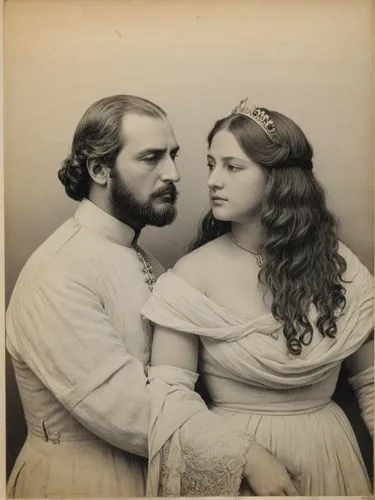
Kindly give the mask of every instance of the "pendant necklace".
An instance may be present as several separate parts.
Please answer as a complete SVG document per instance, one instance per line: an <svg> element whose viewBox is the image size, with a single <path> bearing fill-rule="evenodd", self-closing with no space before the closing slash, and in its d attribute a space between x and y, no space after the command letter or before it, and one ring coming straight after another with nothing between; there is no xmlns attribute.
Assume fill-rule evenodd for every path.
<svg viewBox="0 0 375 500"><path fill-rule="evenodd" d="M261 253L251 249L246 248L239 244L232 234L233 233L229 233L229 235L234 244L241 249L255 256L256 261L257 265L261 268L263 265L263 258Z"/></svg>
<svg viewBox="0 0 375 500"><path fill-rule="evenodd" d="M137 256L139 260L142 265L142 271L144 274L145 281L149 288L151 292L153 291L153 287L155 282L156 282L156 278L154 274L153 269L148 259L143 251L137 244L134 244L133 246L137 254Z"/></svg>

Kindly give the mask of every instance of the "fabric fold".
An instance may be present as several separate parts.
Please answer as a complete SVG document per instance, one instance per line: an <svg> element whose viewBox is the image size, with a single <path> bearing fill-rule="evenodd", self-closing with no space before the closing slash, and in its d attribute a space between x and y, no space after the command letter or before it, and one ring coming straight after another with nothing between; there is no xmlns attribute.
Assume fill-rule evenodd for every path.
<svg viewBox="0 0 375 500"><path fill-rule="evenodd" d="M213 301L170 270L158 279L152 296L142 310L142 315L158 325L185 334L198 335L202 345L199 362L200 372L212 400L209 411L193 387L197 374L183 372L175 367L154 367L150 368L152 415L149 437L149 495L180 496L235 496L245 490L239 489L246 450L252 438L267 449L287 467L299 494L309 496L368 495L371 487L355 435L343 411L331 400L342 362L362 346L373 328L373 278L349 249L340 244L348 266L345 276L346 306L337 319L337 334L335 338L323 337L315 326L311 344L304 347L300 357L288 354L281 324L269 314L250 319ZM370 414L373 404L368 393L374 387L368 370L352 379L365 418L371 430ZM314 326L317 311L311 306L310 319ZM218 466L217 456L226 465Z"/></svg>

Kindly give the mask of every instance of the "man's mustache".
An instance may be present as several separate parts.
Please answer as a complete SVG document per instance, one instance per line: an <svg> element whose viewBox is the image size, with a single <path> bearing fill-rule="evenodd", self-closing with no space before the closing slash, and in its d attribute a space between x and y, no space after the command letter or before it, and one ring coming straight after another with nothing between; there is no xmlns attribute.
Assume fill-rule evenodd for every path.
<svg viewBox="0 0 375 500"><path fill-rule="evenodd" d="M167 194L171 195L172 200L176 200L178 196L178 192L176 187L174 184L170 184L165 187L161 188L160 188L152 194L152 197L158 197Z"/></svg>

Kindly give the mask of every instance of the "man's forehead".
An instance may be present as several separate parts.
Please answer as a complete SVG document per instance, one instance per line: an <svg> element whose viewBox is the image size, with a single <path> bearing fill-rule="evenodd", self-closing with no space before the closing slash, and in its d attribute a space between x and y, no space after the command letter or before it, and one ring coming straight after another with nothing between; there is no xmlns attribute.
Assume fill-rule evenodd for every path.
<svg viewBox="0 0 375 500"><path fill-rule="evenodd" d="M156 117L132 113L128 113L123 119L123 133L125 137L125 143L126 147L133 149L158 148L175 147L177 145L173 130L168 120L164 117Z"/></svg>

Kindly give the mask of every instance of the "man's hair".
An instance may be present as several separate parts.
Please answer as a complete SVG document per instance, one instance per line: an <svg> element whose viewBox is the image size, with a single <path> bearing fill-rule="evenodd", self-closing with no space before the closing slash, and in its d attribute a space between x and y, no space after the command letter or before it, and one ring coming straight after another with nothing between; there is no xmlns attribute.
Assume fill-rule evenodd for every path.
<svg viewBox="0 0 375 500"><path fill-rule="evenodd" d="M124 138L122 132L122 120L125 114L130 113L158 118L166 118L166 112L155 104L143 98L130 95L115 95L100 99L92 104L86 111L80 120L75 131L70 154L63 162L58 174L59 179L65 187L66 193L75 200L81 200L88 195L91 183L91 178L87 168L88 162L93 160L110 168L114 167L118 156L124 145Z"/></svg>

